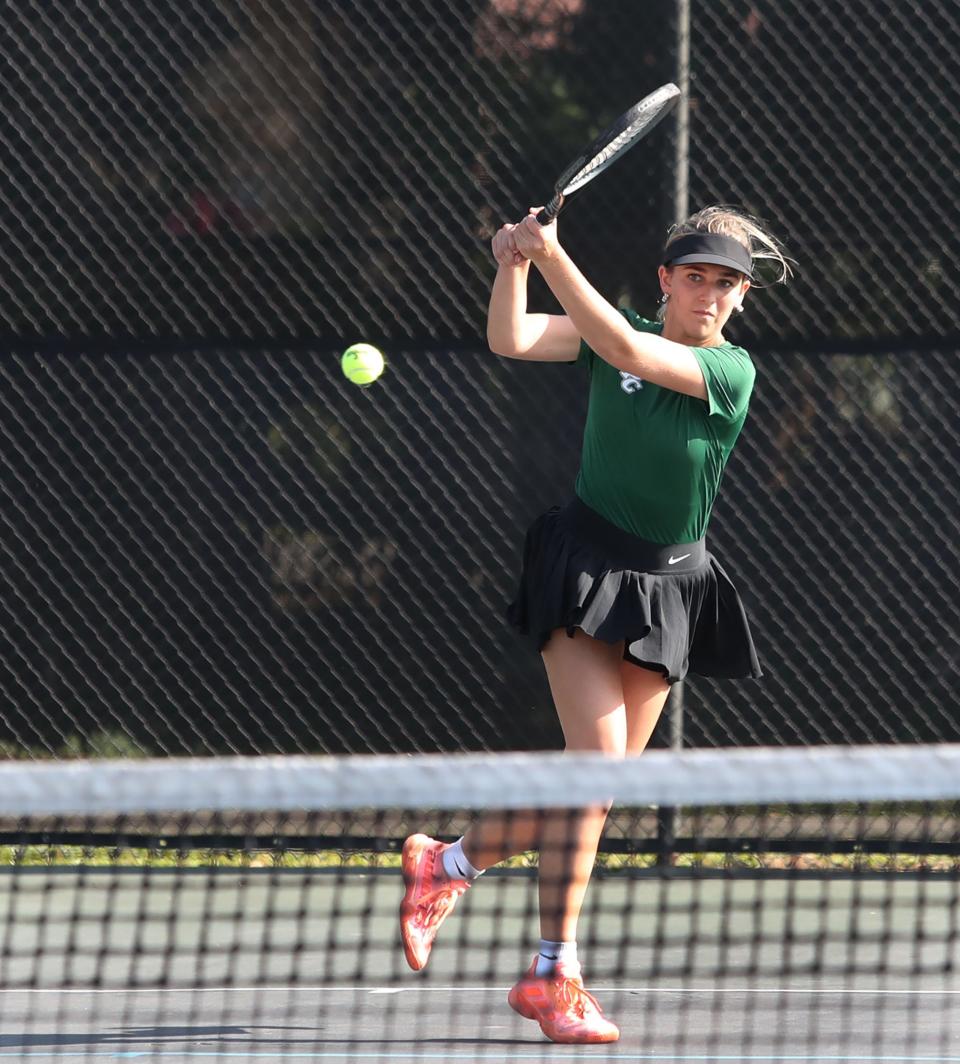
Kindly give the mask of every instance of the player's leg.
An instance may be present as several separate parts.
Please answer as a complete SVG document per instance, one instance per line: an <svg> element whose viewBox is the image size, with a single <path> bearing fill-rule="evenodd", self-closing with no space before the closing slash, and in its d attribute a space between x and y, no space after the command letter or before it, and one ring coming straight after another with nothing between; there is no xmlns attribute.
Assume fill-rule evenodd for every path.
<svg viewBox="0 0 960 1064"><path fill-rule="evenodd" d="M627 728L620 666L623 650L622 644L608 644L590 637L578 630L572 639L555 632L542 653L567 751L599 751L615 756L624 756L627 744ZM608 806L599 805L585 809L553 810L544 815L539 864L541 930L543 939L561 942L575 941L578 916L592 869Z"/></svg>
<svg viewBox="0 0 960 1064"><path fill-rule="evenodd" d="M541 923L545 940L563 942L566 931L573 927L569 942L574 940L576 920L593 864L597 842L606 814L606 807L546 813L535 811L493 811L479 816L459 842L449 847L424 835L414 835L405 841L402 858L405 892L400 914L402 938L408 963L417 971L425 966L439 928L476 875L509 857L534 849L540 849ZM544 649L543 656L568 750L601 750L622 756L626 748L627 734L619 670L623 644L612 646L577 632L573 639L557 631ZM552 838L543 846L544 829Z"/></svg>
<svg viewBox="0 0 960 1064"><path fill-rule="evenodd" d="M536 810L493 810L481 815L473 821L460 842L463 856L472 869L482 871L516 855L539 849L543 822L543 812ZM450 856L450 862L458 860L458 855L453 851Z"/></svg>
<svg viewBox="0 0 960 1064"><path fill-rule="evenodd" d="M405 840L401 860L405 889L400 909L401 936L408 964L415 970L421 970L427 963L439 928L473 880L489 868L512 856L539 848L545 816L542 811L493 810L478 816L461 839L449 846L422 834L415 834ZM602 670L610 691L609 698L618 703L622 714L622 696L617 688L620 649L606 647L605 663ZM584 642L596 643L580 633L573 640L558 632L549 643L573 646L570 674L577 674L576 662L582 657L594 659L596 655L582 649ZM615 745L621 752L626 743L626 727L620 719ZM586 671L591 676L598 667L592 664Z"/></svg>
<svg viewBox="0 0 960 1064"><path fill-rule="evenodd" d="M639 753L645 748L661 714L669 689L663 674L622 660L622 644L610 645L591 639L579 631L572 640L558 633L543 652L549 675L553 672L551 687L564 730L566 749L599 750L614 754ZM487 869L513 855L540 848L544 814L534 810L491 813L478 818L461 841L468 866L459 868L462 877L472 869ZM604 814L594 814L602 831ZM625 707L622 719L616 711L621 706ZM586 712L580 713L577 706L587 706ZM554 831L561 826L554 817ZM593 673L596 667L600 669L599 677Z"/></svg>
<svg viewBox="0 0 960 1064"><path fill-rule="evenodd" d="M599 750L621 756L628 747L630 727L623 712L624 694L621 683L623 643L611 645L592 638L577 630L572 640L562 631L555 632L542 653L567 750ZM462 838L463 855L474 869L486 869L514 855L541 848L545 814L534 810L504 812L494 811L477 819ZM633 679L632 688L638 708L631 712L640 720L652 719L651 732L659 711L644 698L641 706L638 682ZM589 853L589 837L602 831L606 810L586 811L584 822ZM551 817L553 831L560 830L570 817ZM630 665L631 672L645 672Z"/></svg>
<svg viewBox="0 0 960 1064"><path fill-rule="evenodd" d="M619 1039L618 1027L604 1016L598 1002L586 990L581 977L576 942L577 923L608 806L603 803L588 809L552 809L545 814L540 853L539 880L542 937L539 951L529 971L512 989L507 1000L519 1014L536 1021L551 1040L563 1043L605 1043ZM572 641L555 634L542 653L568 751L599 751L622 757L626 750L627 732L623 690L620 681L621 644L612 646L578 632Z"/></svg>
<svg viewBox="0 0 960 1064"><path fill-rule="evenodd" d="M575 640L551 640L543 654L568 750L598 750L616 756L643 752L660 717L670 689L663 674L622 660L622 645L608 646L578 632ZM540 853L540 912L543 939L561 942L575 942L579 914L594 864L597 848L609 806L605 805L583 810L564 810L546 814Z"/></svg>
<svg viewBox="0 0 960 1064"><path fill-rule="evenodd" d="M664 708L670 688L662 672L640 667L625 660L620 663L621 685L624 697L627 734L626 751L630 755L641 754L646 747Z"/></svg>

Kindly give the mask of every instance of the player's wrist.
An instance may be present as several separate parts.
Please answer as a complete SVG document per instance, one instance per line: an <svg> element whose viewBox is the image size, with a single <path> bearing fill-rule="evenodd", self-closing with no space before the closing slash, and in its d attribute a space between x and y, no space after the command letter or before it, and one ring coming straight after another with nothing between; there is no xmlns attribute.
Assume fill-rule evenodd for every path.
<svg viewBox="0 0 960 1064"><path fill-rule="evenodd" d="M567 256L562 246L557 243L553 243L544 247L531 257L537 266L542 269L553 270L559 268L564 260Z"/></svg>

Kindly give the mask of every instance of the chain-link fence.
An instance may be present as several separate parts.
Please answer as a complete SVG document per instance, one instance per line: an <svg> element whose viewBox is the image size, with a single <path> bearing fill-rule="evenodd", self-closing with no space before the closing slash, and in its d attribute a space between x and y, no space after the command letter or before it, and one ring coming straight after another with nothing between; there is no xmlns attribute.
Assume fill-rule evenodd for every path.
<svg viewBox="0 0 960 1064"><path fill-rule="evenodd" d="M410 0L397 4L332 0L227 0L195 5L147 3L14 4L6 23L7 101L0 123L8 171L0 199L5 238L0 489L0 530L7 586L0 605L0 737L9 756L148 751L398 750L550 746L557 740L541 666L501 619L516 576L523 528L539 509L568 497L576 469L586 382L576 368L506 364L483 349L491 230L547 195L553 176L596 128L661 81L680 78L685 5L674 0ZM712 523L712 545L748 599L767 676L758 684L687 683L683 721L688 744L956 739L960 573L952 555L958 538L956 321L949 303L960 249L948 212L956 194L960 13L948 3L694 0L690 5L689 156L668 123L576 200L561 219L565 243L606 296L652 312L658 249L674 214L678 167L689 179L690 203L739 202L767 219L799 263L790 287L753 293L736 332L759 364L756 397ZM338 375L338 351L361 337L386 347L389 370L372 389L354 390ZM532 305L551 305L535 285Z"/></svg>
<svg viewBox="0 0 960 1064"><path fill-rule="evenodd" d="M538 510L565 498L576 467L585 377L575 368L505 364L483 354L399 353L377 387L362 391L340 385L335 353L258 352L116 356L15 356L2 367L3 496L0 526L8 580L2 613L4 726L13 748L62 753L83 736L126 750L420 749L537 746L553 742L549 697L534 654L520 646L501 618L517 573L523 526ZM951 352L873 356L773 356L762 359L752 414L716 511L712 543L748 600L767 676L761 683L687 683L686 738L694 744L954 738L960 620L952 550L957 538L956 370Z"/></svg>
<svg viewBox="0 0 960 1064"><path fill-rule="evenodd" d="M816 346L826 341L839 347L849 338L891 337L901 345L910 338L957 341L958 331L949 293L960 246L960 233L943 212L960 190L960 175L952 162L960 142L957 93L951 88L960 76L960 17L955 4L919 0L903 3L869 0L842 3L725 2L692 4L691 51L696 114L691 141L690 183L696 202L731 199L775 216L801 266L796 285L757 306L758 332Z"/></svg>
<svg viewBox="0 0 960 1064"><path fill-rule="evenodd" d="M7 100L0 129L4 151L5 329L14 339L45 343L258 340L338 343L357 333L398 343L475 342L482 333L490 276L486 235L549 194L552 179L596 128L656 84L677 78L678 0L410 0L396 4L347 0L219 0L215 4L113 3L15 3L8 14L5 41ZM920 338L957 335L948 277L960 250L948 213L960 190L955 84L960 80L960 33L955 5L940 0L783 3L778 0L694 0L690 7L690 159L677 160L669 126L591 189L564 218L565 239L603 291L643 304L651 299L651 269L673 211L672 190L678 164L689 169L692 202L736 201L769 218L801 264L797 281L752 307L752 333L806 344L855 337Z"/></svg>

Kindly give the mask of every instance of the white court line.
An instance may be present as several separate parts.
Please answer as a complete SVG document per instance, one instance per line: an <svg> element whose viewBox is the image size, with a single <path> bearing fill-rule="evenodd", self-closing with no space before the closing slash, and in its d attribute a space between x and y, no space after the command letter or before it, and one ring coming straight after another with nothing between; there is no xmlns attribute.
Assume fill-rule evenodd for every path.
<svg viewBox="0 0 960 1064"><path fill-rule="evenodd" d="M932 1055L801 1054L682 1054L600 1053L592 1050L584 1054L563 1052L564 1061L655 1061L698 1062L710 1064L720 1061L729 1061L738 1064L749 1061L777 1064L781 1062L807 1062L811 1064L826 1064L831 1061L840 1064L960 1064L960 1056ZM97 1052L96 1059L125 1059L148 1058L152 1060L168 1057L179 1059L264 1059L279 1061L299 1059L348 1061L353 1060L441 1060L490 1061L503 1059L491 1054L436 1053L410 1052L390 1050L383 1052L336 1052L284 1051L258 1052L226 1049L222 1051L166 1050L121 1050ZM89 1051L16 1053L17 1059L82 1057L87 1060L91 1059ZM510 1060L546 1060L542 1052L530 1053L510 1051ZM0 1049L0 1058L14 1056Z"/></svg>
<svg viewBox="0 0 960 1064"><path fill-rule="evenodd" d="M232 986L195 988L185 987L167 987L57 988L4 987L3 996L17 993L26 994L191 994L241 992L248 993L328 993L333 992L383 994L442 991L475 993L482 992L500 993L509 989L511 984L476 986L423 984L409 987L343 986L329 985ZM691 987L607 986L598 982L597 989L604 993L685 994L837 994L855 995L878 994L903 995L960 995L960 988L848 988L828 986L777 988L735 987Z"/></svg>

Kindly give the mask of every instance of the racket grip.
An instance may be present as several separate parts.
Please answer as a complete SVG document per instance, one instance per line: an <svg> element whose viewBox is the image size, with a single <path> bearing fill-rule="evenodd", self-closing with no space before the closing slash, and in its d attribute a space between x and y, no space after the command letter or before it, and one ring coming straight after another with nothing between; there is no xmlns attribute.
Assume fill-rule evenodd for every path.
<svg viewBox="0 0 960 1064"><path fill-rule="evenodd" d="M555 195L547 204L536 216L537 222L542 226L547 225L554 221L561 209L563 200L562 195Z"/></svg>

